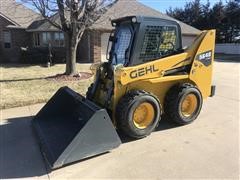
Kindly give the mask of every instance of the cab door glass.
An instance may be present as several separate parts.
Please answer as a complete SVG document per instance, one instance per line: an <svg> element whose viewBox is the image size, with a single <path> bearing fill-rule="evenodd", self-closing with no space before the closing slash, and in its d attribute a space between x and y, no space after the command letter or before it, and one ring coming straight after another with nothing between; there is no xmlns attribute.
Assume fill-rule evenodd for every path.
<svg viewBox="0 0 240 180"><path fill-rule="evenodd" d="M119 29L119 30L116 35L116 41L114 47L113 58L113 62L112 60L113 65L120 64L126 64L127 57L126 57L128 53L130 45L132 34L130 28L131 27L123 26Z"/></svg>

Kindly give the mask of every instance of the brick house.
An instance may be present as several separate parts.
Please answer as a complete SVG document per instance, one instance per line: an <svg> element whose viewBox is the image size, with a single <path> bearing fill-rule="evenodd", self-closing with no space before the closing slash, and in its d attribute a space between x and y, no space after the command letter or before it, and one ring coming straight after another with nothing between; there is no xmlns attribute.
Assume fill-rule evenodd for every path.
<svg viewBox="0 0 240 180"><path fill-rule="evenodd" d="M127 1L123 0L120 0L110 8L108 12L101 17L93 26L86 30L78 47L77 56L77 62L92 62L103 61L106 59L106 55L108 40L109 35L112 29L110 19L113 19L125 16L139 15L159 17L161 18L168 19L176 20L160 12L153 9L142 4L136 0ZM27 28L23 30L28 40L25 45L31 51L32 56L25 59L32 59L31 61L36 60L35 56L36 57L40 58L39 53L45 54L45 57L41 58L46 62L47 60L46 53L47 55L50 50L53 57L53 62L64 62L65 57L64 42L64 37L63 33L58 30L47 21L38 19L32 22ZM183 41L183 46L189 45L200 31L184 23L180 22L179 23L182 29ZM52 17L55 21L55 22L59 22L59 17L60 16L56 15ZM0 51L0 58L2 56Z"/></svg>
<svg viewBox="0 0 240 180"><path fill-rule="evenodd" d="M29 43L31 43L29 35L26 31L26 28L34 21L38 18L41 17L37 13L31 10L20 4L15 2L15 0L0 0L0 62L10 61L11 62L16 62L19 60L20 54L20 47L24 47L28 46Z"/></svg>

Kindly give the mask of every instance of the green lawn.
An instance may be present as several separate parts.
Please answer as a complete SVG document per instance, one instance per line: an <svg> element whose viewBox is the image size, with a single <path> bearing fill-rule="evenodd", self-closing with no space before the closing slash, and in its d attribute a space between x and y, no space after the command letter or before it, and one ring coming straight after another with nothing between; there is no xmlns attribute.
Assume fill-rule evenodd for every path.
<svg viewBox="0 0 240 180"><path fill-rule="evenodd" d="M40 103L48 101L48 100L60 87L64 86L68 86L74 90L81 94L85 94L86 91L93 78L85 80L75 81L57 81L44 79L47 77L52 76L63 73L65 69L65 65L63 64L59 65L55 65L49 68L36 65L31 65L1 64L0 69L0 109L3 109ZM78 64L77 67L78 72L91 72L89 70L90 64Z"/></svg>

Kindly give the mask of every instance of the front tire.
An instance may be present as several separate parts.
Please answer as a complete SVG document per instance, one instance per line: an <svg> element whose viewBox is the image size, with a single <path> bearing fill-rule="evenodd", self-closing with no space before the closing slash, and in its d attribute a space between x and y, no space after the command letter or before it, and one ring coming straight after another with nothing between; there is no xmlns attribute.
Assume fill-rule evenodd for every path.
<svg viewBox="0 0 240 180"><path fill-rule="evenodd" d="M86 93L86 99L91 100L92 100L92 92L91 94L94 84L95 83L91 83L89 87L88 88L87 92Z"/></svg>
<svg viewBox="0 0 240 180"><path fill-rule="evenodd" d="M157 126L160 120L161 111L160 106L160 104L157 98L150 94L146 92L137 90L138 91L132 91L128 93L120 100L116 110L116 115L117 125L120 130L125 134L128 136L139 139L148 136Z"/></svg>
<svg viewBox="0 0 240 180"><path fill-rule="evenodd" d="M181 125L185 125L193 122L198 116L201 110L202 106L202 96L200 92L197 87L193 86L193 85L188 83L184 83L184 84L177 85L172 87L167 94L165 100L164 111L167 116L167 118Z"/></svg>

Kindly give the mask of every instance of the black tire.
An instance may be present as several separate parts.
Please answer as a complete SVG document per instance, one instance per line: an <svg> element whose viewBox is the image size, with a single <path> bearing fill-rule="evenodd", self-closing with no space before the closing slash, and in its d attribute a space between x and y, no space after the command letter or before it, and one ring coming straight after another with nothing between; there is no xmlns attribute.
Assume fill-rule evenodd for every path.
<svg viewBox="0 0 240 180"><path fill-rule="evenodd" d="M146 92L137 90L135 91L131 91L124 95L117 106L116 112L117 128L121 131L128 136L139 139L147 136L151 134L152 131L157 127L160 120L161 110L159 100L154 96ZM151 117L151 121L149 123L146 127L142 128L136 126L134 120L133 116L136 109L142 105L144 103L150 105L154 113L151 113L153 117Z"/></svg>
<svg viewBox="0 0 240 180"><path fill-rule="evenodd" d="M92 100L91 93L91 92L93 88L94 83L90 83L92 84L88 87L88 89L86 93L86 97L88 100Z"/></svg>
<svg viewBox="0 0 240 180"><path fill-rule="evenodd" d="M165 99L164 107L164 111L167 117L167 119L171 120L181 125L185 125L190 123L194 121L198 116L201 110L202 106L202 96L200 92L197 87L193 86L193 85L188 83L184 83L184 84L177 85L172 87L168 92ZM184 99L189 95L194 95L197 101L195 106L193 109L195 110L188 116L184 115L182 110L182 106Z"/></svg>

